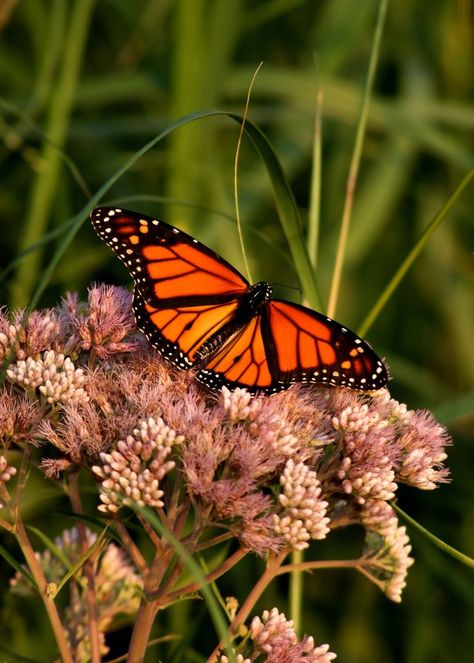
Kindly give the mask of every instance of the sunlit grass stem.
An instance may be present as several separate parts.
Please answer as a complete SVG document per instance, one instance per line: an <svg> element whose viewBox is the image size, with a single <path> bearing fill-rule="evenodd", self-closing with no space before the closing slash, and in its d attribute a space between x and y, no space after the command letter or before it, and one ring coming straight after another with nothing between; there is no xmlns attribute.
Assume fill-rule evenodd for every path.
<svg viewBox="0 0 474 663"><path fill-rule="evenodd" d="M44 142L39 162L40 169L34 182L24 227L18 249L22 250L39 240L46 230L60 172L61 158L58 148L62 147L66 139L87 34L95 0L77 0L71 9L69 28L65 38L65 49L57 85L52 93L47 123L47 132L50 142ZM13 307L26 305L38 280L42 256L39 251L28 257L18 268L12 288L11 303Z"/></svg>
<svg viewBox="0 0 474 663"><path fill-rule="evenodd" d="M474 177L474 166L466 175L449 197L425 230L415 245L410 251L373 306L359 327L358 332L360 335L364 336L370 328L384 307L390 299L392 295L437 228L446 216L469 183Z"/></svg>
<svg viewBox="0 0 474 663"><path fill-rule="evenodd" d="M234 199L237 223L237 229L247 276L249 282L252 282L249 265L245 248L242 230L238 193L238 167L241 145L247 116L249 107L252 88L257 75L263 63L261 62L254 73L249 86L242 122L239 133L234 162Z"/></svg>
<svg viewBox="0 0 474 663"><path fill-rule="evenodd" d="M308 252L311 263L316 271L317 265L319 241L320 219L321 191L321 180L322 142L321 126L322 122L323 91L319 89L317 93L315 114L313 147L312 160L312 172L311 179L310 200L308 218L308 233L307 240Z"/></svg>
<svg viewBox="0 0 474 663"><path fill-rule="evenodd" d="M330 317L334 317L336 309L350 225L355 192L362 152L363 142L365 137L370 99L378 61L383 30L388 4L388 0L380 0L379 8L367 77L360 110L355 141L346 187L346 194L334 269L331 284L327 313Z"/></svg>

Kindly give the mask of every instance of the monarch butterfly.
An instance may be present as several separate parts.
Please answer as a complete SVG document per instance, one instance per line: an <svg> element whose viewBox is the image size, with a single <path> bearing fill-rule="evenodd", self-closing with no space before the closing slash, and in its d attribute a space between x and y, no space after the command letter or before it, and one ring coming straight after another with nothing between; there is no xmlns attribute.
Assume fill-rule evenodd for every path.
<svg viewBox="0 0 474 663"><path fill-rule="evenodd" d="M114 251L127 267L135 281L133 306L138 327L165 358L183 369L194 368L197 372L197 379L211 389L244 387L251 392L272 393L287 388L294 382L308 383L313 382L362 390L375 390L385 385L388 379L386 367L366 342L334 320L303 306L280 299L273 299L271 286L264 281L252 285L231 265L210 249L182 231L154 218L118 208L100 207L92 210L91 219L95 231Z"/></svg>

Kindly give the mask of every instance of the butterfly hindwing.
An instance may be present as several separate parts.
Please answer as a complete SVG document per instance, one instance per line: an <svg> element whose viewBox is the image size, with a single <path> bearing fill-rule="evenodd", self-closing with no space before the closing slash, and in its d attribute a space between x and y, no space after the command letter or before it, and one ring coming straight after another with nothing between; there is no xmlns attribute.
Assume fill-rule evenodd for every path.
<svg viewBox="0 0 474 663"><path fill-rule="evenodd" d="M274 351L278 380L284 382L316 382L365 390L375 390L387 383L388 376L385 366L368 343L337 322L306 307L282 300L273 300L266 305L268 327L266 334L268 339L267 344Z"/></svg>
<svg viewBox="0 0 474 663"><path fill-rule="evenodd" d="M98 234L114 251L129 270L142 296L147 302L156 307L178 304L189 305L220 303L231 300L248 290L249 285L245 278L231 265L210 249L182 231L154 218L118 208L101 207L93 210L91 217L94 228Z"/></svg>
<svg viewBox="0 0 474 663"><path fill-rule="evenodd" d="M262 332L262 317L265 313L259 313L227 340L218 351L209 359L204 368L200 370L197 376L199 381L214 389L219 388L224 385L229 388L244 387L252 392L259 391L265 393L271 393L285 387L276 385L268 360L268 352Z"/></svg>

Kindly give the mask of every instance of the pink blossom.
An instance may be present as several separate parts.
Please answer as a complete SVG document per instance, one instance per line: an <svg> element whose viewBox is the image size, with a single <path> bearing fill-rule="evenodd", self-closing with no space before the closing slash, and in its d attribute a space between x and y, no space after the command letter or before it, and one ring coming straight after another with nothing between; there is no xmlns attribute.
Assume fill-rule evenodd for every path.
<svg viewBox="0 0 474 663"><path fill-rule="evenodd" d="M41 410L37 402L29 399L25 394L11 393L9 389L4 388L0 393L0 442L5 448L9 447L11 443L27 442L37 444L37 427L41 418L42 414Z"/></svg>
<svg viewBox="0 0 474 663"><path fill-rule="evenodd" d="M62 310L61 319L64 336L69 336L68 345L78 351L89 351L101 358L105 358L115 353L130 352L138 348L138 342L125 339L136 330L136 326L131 307L132 301L132 294L120 287L103 285L94 285L89 289L87 306L80 304L76 295L72 294L66 295Z"/></svg>
<svg viewBox="0 0 474 663"><path fill-rule="evenodd" d="M274 516L274 524L276 532L282 535L291 547L297 550L302 550L308 547L310 539L324 539L329 531L329 519L326 515L328 502L321 499L321 489L317 474L302 463L296 463L290 458L286 463L284 471L280 478L280 482L283 488L283 493L279 495L279 501L283 508L283 513Z"/></svg>
<svg viewBox="0 0 474 663"><path fill-rule="evenodd" d="M313 638L306 636L299 642L295 631L292 620L287 620L284 614L279 612L276 607L270 611L266 610L262 613L262 617L254 617L250 627L250 637L254 644L256 650L268 654L265 660L274 663L328 663L336 658L335 654L330 652L327 644L316 647Z"/></svg>
<svg viewBox="0 0 474 663"><path fill-rule="evenodd" d="M451 442L446 429L437 422L429 411L416 411L413 415L399 440L402 456L402 460L398 472L398 479L412 486L425 490L432 490L436 488L438 483L448 482L449 471L441 465L447 456L444 450Z"/></svg>

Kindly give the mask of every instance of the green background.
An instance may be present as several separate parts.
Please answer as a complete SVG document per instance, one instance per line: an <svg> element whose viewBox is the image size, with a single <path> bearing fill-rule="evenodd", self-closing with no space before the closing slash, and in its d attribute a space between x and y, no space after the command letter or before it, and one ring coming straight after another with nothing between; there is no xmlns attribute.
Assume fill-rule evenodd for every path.
<svg viewBox="0 0 474 663"><path fill-rule="evenodd" d="M12 306L26 305L62 234L12 267L12 259L51 230L62 230L67 222L130 156L180 115L213 107L243 113L249 82L260 61L264 61L254 86L249 117L267 133L291 183L305 224L308 216L316 93L323 90L321 228L317 273L320 292L327 303L347 177L379 3L374 0L138 0L30 0L5 2L0 10L0 256L2 275L0 302ZM418 237L472 165L474 113L472 105L472 5L466 0L399 0L390 2L370 111L336 318L355 330ZM412 407L430 408L456 438L448 459L454 481L433 493L400 489L399 505L442 539L472 555L474 515L472 497L474 370L473 244L472 193L466 192L449 214L366 336L391 367L393 396ZM474 589L471 571L445 555L410 528L416 563L410 571L402 605L392 604L364 579L346 570L316 573L305 580L304 628L319 642L328 642L344 663L467 661L474 645L472 633ZM243 270L243 262L235 224L220 213L235 217L232 173L239 126L226 118L210 118L178 130L129 169L104 199L156 215L190 232ZM273 203L268 175L253 146L244 140L239 168L239 201L252 278L278 282L278 295L297 300L298 281ZM55 270L40 305L55 305L66 290L77 290L83 298L91 281L130 284L129 275L85 223ZM35 607L5 596L10 571L3 562L1 575L0 637L8 638L9 648L35 660L51 661L48 630ZM215 645L201 604L184 604L162 619L156 634L187 631L193 654L163 647L151 660L198 660ZM31 522L56 536L65 525L62 518L43 515L62 504L41 491L41 498L24 505ZM360 532L347 531L311 548L312 557L349 558L360 544ZM223 594L236 594L241 601L262 567L256 560L244 562L222 585ZM270 588L259 607L286 609L286 582ZM189 620L190 610L203 611L200 620ZM114 655L126 633L116 633Z"/></svg>

